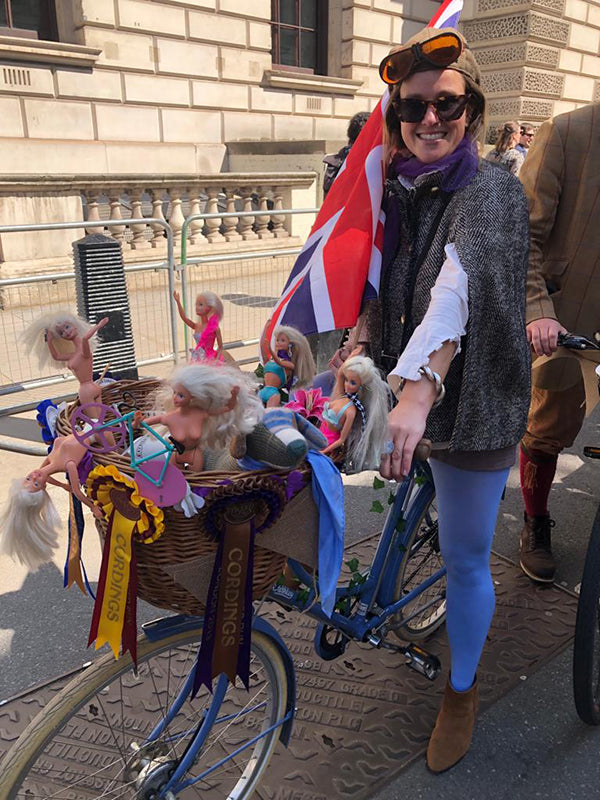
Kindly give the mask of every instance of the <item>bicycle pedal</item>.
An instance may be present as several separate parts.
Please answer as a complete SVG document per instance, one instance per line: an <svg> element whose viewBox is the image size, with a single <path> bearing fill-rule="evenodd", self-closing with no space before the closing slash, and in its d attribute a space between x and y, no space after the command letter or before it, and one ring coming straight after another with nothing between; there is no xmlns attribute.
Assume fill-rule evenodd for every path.
<svg viewBox="0 0 600 800"><path fill-rule="evenodd" d="M418 645L410 643L406 648L400 648L400 650L405 657L407 666L425 676L428 680L433 681L438 677L441 671L441 663L436 656L426 651Z"/></svg>

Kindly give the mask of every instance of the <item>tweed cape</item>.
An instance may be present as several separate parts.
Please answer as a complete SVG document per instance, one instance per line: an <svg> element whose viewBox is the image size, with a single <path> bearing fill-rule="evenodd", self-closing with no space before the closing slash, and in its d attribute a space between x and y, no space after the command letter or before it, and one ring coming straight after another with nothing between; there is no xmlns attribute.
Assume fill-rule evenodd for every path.
<svg viewBox="0 0 600 800"><path fill-rule="evenodd" d="M445 259L445 244L454 243L468 280L468 321L460 352L453 360L445 380L446 397L443 403L429 413L425 435L435 443L448 443L450 451L483 451L515 446L525 431L530 398L530 352L525 329L525 297L529 239L527 201L519 180L507 172L481 160L476 174L467 186L449 195L440 190L441 173L428 174L420 179L416 188L406 189L396 179L386 181L386 227L393 226L393 247L389 247L390 236L386 235L380 297L368 307L367 318L372 355L383 372L390 372L428 308L432 289ZM415 273L415 261L422 261Z"/></svg>

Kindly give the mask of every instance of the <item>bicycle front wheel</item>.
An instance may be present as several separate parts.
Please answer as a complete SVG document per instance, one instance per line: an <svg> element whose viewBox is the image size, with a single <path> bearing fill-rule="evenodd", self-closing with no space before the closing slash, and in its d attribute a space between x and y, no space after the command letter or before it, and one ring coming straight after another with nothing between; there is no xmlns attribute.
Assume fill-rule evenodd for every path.
<svg viewBox="0 0 600 800"><path fill-rule="evenodd" d="M138 645L138 669L135 673L129 655L116 662L110 652L67 685L28 726L0 766L0 800L51 798L58 800L148 800L165 796L162 791L211 705L212 695L203 688L193 700L188 697L171 719L169 713L194 664L203 630L199 627L153 642L142 636ZM230 685L200 751L184 779L197 781L177 794L178 798L246 800L251 796L273 752L286 711L287 684L282 655L269 637L259 631L252 631L250 692ZM168 718L169 722L151 744L147 738L157 725ZM244 744L256 738L255 743L238 752Z"/></svg>
<svg viewBox="0 0 600 800"><path fill-rule="evenodd" d="M593 525L586 556L580 591L577 613L574 644L573 667L573 681L575 705L580 718L589 725L600 725L600 508L599 506Z"/></svg>
<svg viewBox="0 0 600 800"><path fill-rule="evenodd" d="M392 602L397 602L414 590L444 566L440 552L436 500L434 494L427 504L408 541L399 568ZM437 581L401 609L393 618L390 628L401 639L412 641L425 639L441 626L445 619L446 609L446 575Z"/></svg>

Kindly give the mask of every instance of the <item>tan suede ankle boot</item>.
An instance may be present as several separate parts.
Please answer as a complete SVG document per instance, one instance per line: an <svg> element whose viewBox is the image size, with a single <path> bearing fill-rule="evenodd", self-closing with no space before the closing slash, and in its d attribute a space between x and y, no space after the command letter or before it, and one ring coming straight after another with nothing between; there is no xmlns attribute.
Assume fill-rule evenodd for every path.
<svg viewBox="0 0 600 800"><path fill-rule="evenodd" d="M455 692L448 679L441 708L429 742L427 753L427 765L430 770L437 773L442 772L454 766L467 752L470 746L478 705L478 691L476 679L471 689L464 692Z"/></svg>

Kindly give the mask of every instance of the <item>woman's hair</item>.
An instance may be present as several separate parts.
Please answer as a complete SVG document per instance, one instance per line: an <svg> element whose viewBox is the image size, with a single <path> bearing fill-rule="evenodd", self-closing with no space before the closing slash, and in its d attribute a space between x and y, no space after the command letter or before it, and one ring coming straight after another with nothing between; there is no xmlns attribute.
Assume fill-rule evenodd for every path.
<svg viewBox="0 0 600 800"><path fill-rule="evenodd" d="M315 364L307 338L294 327L283 325L275 327L273 334L273 343L279 334L283 334L287 336L292 346L293 353L292 359L295 365L294 376L297 380L294 384L295 389L311 383L315 375L316 371Z"/></svg>
<svg viewBox="0 0 600 800"><path fill-rule="evenodd" d="M20 337L20 341L29 352L33 351L38 357L40 369L44 369L52 363L56 363L52 357L47 342L47 332L52 332L54 336L53 340L57 351L71 354L75 351L75 347L70 341L61 339L56 332L56 328L64 323L69 323L76 329L78 337L84 336L93 326L70 311L60 311L43 315L35 319L23 332ZM96 334L89 341L91 351L93 352L97 343Z"/></svg>
<svg viewBox="0 0 600 800"><path fill-rule="evenodd" d="M353 372L360 378L361 385L357 398L364 408L365 420L363 429L363 417L357 403L357 411L347 445L348 460L355 470L372 469L379 465L384 443L387 437L387 415L391 407L391 391L388 385L382 378L372 359L364 356L354 356L347 359L338 370L335 392L335 396L344 396L344 378L347 372Z"/></svg>
<svg viewBox="0 0 600 800"><path fill-rule="evenodd" d="M33 492L23 489L23 479L14 479L11 484L8 498L0 518L0 553L5 554L25 565L31 571L36 571L41 565L50 561L58 544L58 530L61 520L46 489Z"/></svg>
<svg viewBox="0 0 600 800"><path fill-rule="evenodd" d="M514 147L513 141L514 135L520 133L520 127L515 121L509 121L504 123L503 127L500 130L493 149L499 153L503 153Z"/></svg>
<svg viewBox="0 0 600 800"><path fill-rule="evenodd" d="M224 309L221 298L215 293L209 290L202 290L197 293L197 297L203 297L208 305L218 317L219 319L223 319Z"/></svg>
<svg viewBox="0 0 600 800"><path fill-rule="evenodd" d="M202 445L212 448L225 446L228 440L240 433L245 434L250 433L261 419L264 413L264 406L256 394L257 384L252 375L243 372L237 368L220 364L194 363L175 370L165 387L156 394L156 405L170 411L174 407L172 387L178 384L190 392L192 405L206 411L224 408L230 400L234 387L238 387L239 391L235 405L232 410L217 416L209 416L204 423L202 435Z"/></svg>
<svg viewBox="0 0 600 800"><path fill-rule="evenodd" d="M406 146L401 133L401 123L396 105L399 98L402 82L390 88L390 100L384 117L383 138L388 160L391 160L398 151L405 150ZM465 91L472 96L467 106L467 118L466 135L475 141L480 137L484 129L486 105L485 97L479 85L473 79L459 71L465 82ZM411 77L413 73L407 77Z"/></svg>

